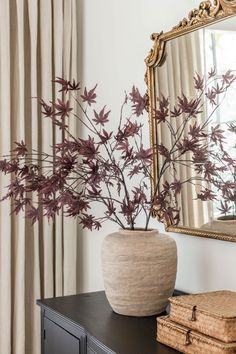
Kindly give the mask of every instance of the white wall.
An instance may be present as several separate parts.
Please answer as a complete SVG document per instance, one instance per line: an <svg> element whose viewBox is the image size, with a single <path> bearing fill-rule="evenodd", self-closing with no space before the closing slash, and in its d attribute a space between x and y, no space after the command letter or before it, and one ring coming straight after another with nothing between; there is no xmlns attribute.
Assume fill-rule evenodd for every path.
<svg viewBox="0 0 236 354"><path fill-rule="evenodd" d="M99 102L109 105L113 113L112 118L116 124L124 90L130 89L133 84L145 90L144 78L145 68L144 59L147 55L152 45L150 38L150 33L168 30L186 16L190 10L198 5L199 1L191 0L181 0L177 1L169 0L162 1L158 0L84 0L80 0L80 21L79 26L83 31L83 35L80 41L80 70L83 82L89 86L99 82ZM213 240L187 236L177 234L173 236L178 244L178 271L176 288L189 292L193 292L220 289L229 289L236 290L236 244ZM103 284L100 263L100 247L103 236L116 229L116 225L108 224L99 232L85 232L80 235L79 251L80 255L78 263L81 272L79 280L79 291L93 291L103 289ZM151 226L163 228L154 219Z"/></svg>

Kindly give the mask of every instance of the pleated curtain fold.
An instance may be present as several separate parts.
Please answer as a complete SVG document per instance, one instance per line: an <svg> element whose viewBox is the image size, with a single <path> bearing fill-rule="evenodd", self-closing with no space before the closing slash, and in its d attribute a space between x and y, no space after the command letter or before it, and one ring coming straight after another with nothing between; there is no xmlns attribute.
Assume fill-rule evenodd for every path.
<svg viewBox="0 0 236 354"><path fill-rule="evenodd" d="M76 0L0 0L0 155L7 154L13 147L15 141L24 140L29 148L47 152L54 141L61 141L61 134L55 131L49 121L41 116L36 97L43 97L47 102L58 97L55 86L52 81L56 76L77 80L77 19ZM51 297L76 293L77 272L76 268L77 250L77 229L76 220L65 218L61 215L57 216L55 224L51 224L45 219L32 226L22 213L17 216L10 215L11 211L10 202L0 203L0 354L40 354L40 313L36 303L36 298ZM4 186L9 185L9 177L0 174L0 196L4 195ZM76 125L72 120L70 124L70 131L76 134Z"/></svg>

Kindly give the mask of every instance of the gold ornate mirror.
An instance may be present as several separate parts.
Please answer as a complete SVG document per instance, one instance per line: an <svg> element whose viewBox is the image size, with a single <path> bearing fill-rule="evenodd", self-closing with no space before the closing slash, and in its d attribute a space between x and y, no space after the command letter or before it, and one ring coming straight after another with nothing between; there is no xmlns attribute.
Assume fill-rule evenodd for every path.
<svg viewBox="0 0 236 354"><path fill-rule="evenodd" d="M151 142L155 153L153 165L153 194L158 191L154 213L160 221L164 222L167 231L177 232L192 235L236 242L236 17L236 0L216 0L203 2L175 27L171 31L164 33L156 33L151 36L155 44L146 60L147 68L146 80L148 87L150 129Z"/></svg>

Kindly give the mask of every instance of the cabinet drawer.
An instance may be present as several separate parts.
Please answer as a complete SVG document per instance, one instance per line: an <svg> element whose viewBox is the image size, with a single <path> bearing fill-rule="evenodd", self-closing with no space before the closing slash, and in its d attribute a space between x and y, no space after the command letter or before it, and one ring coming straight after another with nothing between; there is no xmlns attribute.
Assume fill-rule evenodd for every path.
<svg viewBox="0 0 236 354"><path fill-rule="evenodd" d="M44 343L43 341L44 349L44 354L83 354L80 350L80 342L79 338L75 337L59 326L52 321L46 318L44 318Z"/></svg>

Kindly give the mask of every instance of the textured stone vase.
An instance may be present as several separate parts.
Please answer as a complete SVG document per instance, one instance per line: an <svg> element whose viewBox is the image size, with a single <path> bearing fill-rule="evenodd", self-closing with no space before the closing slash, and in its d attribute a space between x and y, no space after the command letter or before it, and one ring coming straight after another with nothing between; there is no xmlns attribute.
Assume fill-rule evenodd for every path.
<svg viewBox="0 0 236 354"><path fill-rule="evenodd" d="M172 295L175 283L177 267L177 251L175 241L170 237L155 230L146 231L142 230L120 230L107 236L106 236L102 245L102 263L105 292L108 300L113 310L120 314L134 316L148 316L158 314L164 311L168 302L168 297Z"/></svg>

